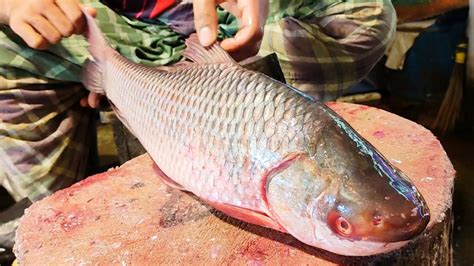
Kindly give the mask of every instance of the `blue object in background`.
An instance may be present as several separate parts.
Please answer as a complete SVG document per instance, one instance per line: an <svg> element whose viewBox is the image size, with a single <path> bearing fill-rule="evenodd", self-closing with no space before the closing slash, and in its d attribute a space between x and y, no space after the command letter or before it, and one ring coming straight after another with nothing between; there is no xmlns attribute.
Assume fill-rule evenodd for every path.
<svg viewBox="0 0 474 266"><path fill-rule="evenodd" d="M444 96L446 89L447 89L454 65L454 56L457 45L465 39L468 13L468 8L450 12L439 16L434 24L421 33L416 40L412 48L408 51L405 61L404 69L400 71L386 69L384 66L384 59L374 68L365 80L352 87L346 94L355 94L376 91L384 93L388 92L392 95L413 101L424 102L440 102Z"/></svg>
<svg viewBox="0 0 474 266"><path fill-rule="evenodd" d="M404 69L400 71L387 70L386 88L391 94L411 100L425 102L437 102L441 101L448 87L454 64L454 56L457 45L465 39L467 20L467 9L463 9L447 13L438 17L436 23L421 33L416 40L413 46L407 54L405 61Z"/></svg>

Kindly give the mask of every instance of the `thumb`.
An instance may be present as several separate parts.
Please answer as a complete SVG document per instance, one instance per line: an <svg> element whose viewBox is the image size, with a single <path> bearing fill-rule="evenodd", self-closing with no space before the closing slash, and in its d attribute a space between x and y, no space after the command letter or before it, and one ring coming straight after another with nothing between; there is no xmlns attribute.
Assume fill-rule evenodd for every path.
<svg viewBox="0 0 474 266"><path fill-rule="evenodd" d="M93 92L90 92L88 98L88 103L90 107L95 108L99 107L100 101L100 100L102 97L103 96Z"/></svg>
<svg viewBox="0 0 474 266"><path fill-rule="evenodd" d="M216 0L194 0L193 3L194 20L196 29L200 43L204 46L210 46L216 41L217 37L217 23Z"/></svg>

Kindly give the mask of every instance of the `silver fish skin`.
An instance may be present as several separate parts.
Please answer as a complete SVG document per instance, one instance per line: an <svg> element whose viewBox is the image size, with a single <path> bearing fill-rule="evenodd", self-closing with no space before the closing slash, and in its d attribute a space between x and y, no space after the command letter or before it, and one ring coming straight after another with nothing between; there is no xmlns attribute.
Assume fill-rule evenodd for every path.
<svg viewBox="0 0 474 266"><path fill-rule="evenodd" d="M164 182L171 186L194 193L205 202L229 215L242 220L291 234L304 243L339 254L353 256L366 256L390 251L399 247L422 232L429 221L429 210L423 198L406 176L387 161L376 149L349 126L344 120L322 103L313 100L299 91L264 75L244 69L216 44L208 48L200 46L196 36L191 36L186 42L185 56L195 62L184 62L168 67L148 67L136 64L123 57L109 46L91 17L86 14L88 22L87 36L92 57L84 68L83 83L89 90L106 95L120 119L139 140L157 165L157 171Z"/></svg>

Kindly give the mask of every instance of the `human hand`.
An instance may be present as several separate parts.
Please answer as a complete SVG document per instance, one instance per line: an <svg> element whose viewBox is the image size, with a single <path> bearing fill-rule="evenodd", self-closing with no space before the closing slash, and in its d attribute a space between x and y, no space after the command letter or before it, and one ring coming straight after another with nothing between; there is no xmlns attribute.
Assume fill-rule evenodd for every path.
<svg viewBox="0 0 474 266"><path fill-rule="evenodd" d="M258 53L263 35L263 30L268 14L268 0L193 0L194 12L194 17L197 34L202 45L208 46L214 43L217 37L217 18L216 5L219 4L225 9L237 17L240 23L240 29L234 37L226 39L221 42L221 46L232 55L235 59L240 60L254 55Z"/></svg>
<svg viewBox="0 0 474 266"><path fill-rule="evenodd" d="M86 24L85 19L81 10L81 6L79 0L3 0L6 8L6 19L13 31L17 34L32 48L41 50L46 49L52 44L58 43L62 38L71 36L73 34L79 34L83 32ZM97 15L95 9L88 7L83 8L93 16Z"/></svg>
<svg viewBox="0 0 474 266"><path fill-rule="evenodd" d="M80 101L80 105L83 107L88 108L88 107L93 108L98 108L100 105L100 101L103 97L104 96L93 92L89 92L88 96L83 97Z"/></svg>

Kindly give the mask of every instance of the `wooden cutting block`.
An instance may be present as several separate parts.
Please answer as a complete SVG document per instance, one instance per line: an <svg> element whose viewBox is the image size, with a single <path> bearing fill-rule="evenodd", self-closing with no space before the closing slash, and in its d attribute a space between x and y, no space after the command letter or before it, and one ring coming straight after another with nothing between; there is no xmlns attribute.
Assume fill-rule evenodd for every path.
<svg viewBox="0 0 474 266"><path fill-rule="evenodd" d="M431 211L431 219L426 232L399 250L386 254L369 257L344 257L305 245L288 235L254 225L250 225L228 217L203 204L190 194L171 189L161 183L152 168L152 161L147 154L126 163L121 167L89 178L69 188L62 190L30 207L21 221L17 233L15 251L20 265L68 264L81 265L157 265L161 264L204 265L306 265L346 264L361 263L394 263L412 265L439 263L444 264L451 263L451 208L453 184L455 172L439 141L426 129L410 121L376 108L344 103L327 104L341 115L362 135L376 147L394 164L408 175L424 196Z"/></svg>

